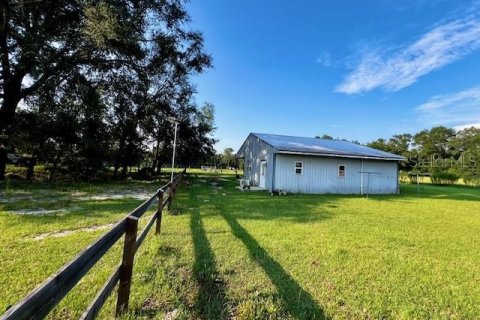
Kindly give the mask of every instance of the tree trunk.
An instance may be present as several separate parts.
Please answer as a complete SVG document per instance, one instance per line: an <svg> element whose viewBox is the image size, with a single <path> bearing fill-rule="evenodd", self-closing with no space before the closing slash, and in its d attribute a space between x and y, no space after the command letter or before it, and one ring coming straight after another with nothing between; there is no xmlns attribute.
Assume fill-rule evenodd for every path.
<svg viewBox="0 0 480 320"><path fill-rule="evenodd" d="M114 178L117 178L118 173L119 169L119 163L117 159L114 162Z"/></svg>
<svg viewBox="0 0 480 320"><path fill-rule="evenodd" d="M53 181L57 170L58 161L59 157L59 153L58 151L55 157L53 162L53 166L50 172L49 182Z"/></svg>
<svg viewBox="0 0 480 320"><path fill-rule="evenodd" d="M0 10L2 11L0 37L0 59L1 69L2 91L2 102L0 108L0 135L9 126L13 123L15 112L22 98L22 85L23 79L30 71L33 66L32 50L23 50L19 57L16 67L11 66L10 53L13 55L14 49L9 48L8 37L10 33L9 27L10 25L10 18L9 1L4 0L0 2ZM6 149L0 157L0 179L4 179L6 167Z"/></svg>
<svg viewBox="0 0 480 320"><path fill-rule="evenodd" d="M157 137L156 145L154 155L154 159L152 167L154 171L154 173L158 174L160 173L159 166L160 162L159 159L160 141L160 137Z"/></svg>
<svg viewBox="0 0 480 320"><path fill-rule="evenodd" d="M125 160L124 160L122 165L121 178L123 180L125 180L127 176L128 167Z"/></svg>
<svg viewBox="0 0 480 320"><path fill-rule="evenodd" d="M27 180L29 180L33 179L34 175L34 168L36 164L37 161L35 157L33 157L29 159L27 163L27 177L26 175Z"/></svg>
<svg viewBox="0 0 480 320"><path fill-rule="evenodd" d="M85 170L83 174L84 178L85 181L89 181L89 180L91 176L90 168L88 164L87 163Z"/></svg>
<svg viewBox="0 0 480 320"><path fill-rule="evenodd" d="M126 145L124 136L123 133L119 140L119 146L115 161L115 178L117 175L117 173L120 167L122 168L120 175L120 179L123 180L125 179L127 174L126 161L126 150L125 145Z"/></svg>
<svg viewBox="0 0 480 320"><path fill-rule="evenodd" d="M160 159L160 151L161 151L159 147L156 152L156 156L155 154L156 160L156 164L155 168L156 170L156 174L160 174L161 173L162 161Z"/></svg>
<svg viewBox="0 0 480 320"><path fill-rule="evenodd" d="M7 152L3 145L0 145L0 181L2 181L5 179L5 175L7 159Z"/></svg>
<svg viewBox="0 0 480 320"><path fill-rule="evenodd" d="M19 89L18 92L18 97L13 93L6 93L9 91L5 91L10 86L4 85L5 88L4 92L5 95L3 99L3 102L0 108L0 134L2 134L5 129L13 122L14 113L19 101L20 101L19 95ZM0 181L5 179L5 174L7 159L7 152L6 148L2 145L1 147L2 151L0 151ZM6 142L8 146L8 141L6 141Z"/></svg>
<svg viewBox="0 0 480 320"><path fill-rule="evenodd" d="M127 176L128 170L128 162L126 154L126 150L125 149L121 157L121 165L122 167L121 176L120 176L122 180L125 180Z"/></svg>
<svg viewBox="0 0 480 320"><path fill-rule="evenodd" d="M14 75L8 74L5 73L5 70L2 70L3 86L3 100L0 107L0 132L5 129L12 124L16 109L19 103L22 98L21 93L21 89L22 81L24 76L21 72ZM5 59L5 54L2 54L2 59ZM6 57L8 58L8 54Z"/></svg>

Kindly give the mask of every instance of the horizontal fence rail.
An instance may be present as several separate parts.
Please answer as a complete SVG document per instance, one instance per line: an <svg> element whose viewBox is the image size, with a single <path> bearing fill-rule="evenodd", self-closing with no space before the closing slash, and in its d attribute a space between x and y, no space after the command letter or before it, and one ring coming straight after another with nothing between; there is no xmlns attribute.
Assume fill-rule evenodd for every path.
<svg viewBox="0 0 480 320"><path fill-rule="evenodd" d="M43 319L72 289L85 275L112 247L124 234L125 236L122 261L115 269L81 317L81 319L94 319L115 287L119 283L116 312L117 316L127 310L129 299L134 257L136 252L145 239L152 226L156 221L156 234L160 234L163 208L166 206L170 209L178 186L183 180L186 170L184 170L170 182L159 189L148 199L116 224L98 240L78 254L75 258L66 264L55 274L46 280L19 302L10 308L1 316L0 320L23 319ZM137 238L138 221L155 202L158 202L157 210Z"/></svg>

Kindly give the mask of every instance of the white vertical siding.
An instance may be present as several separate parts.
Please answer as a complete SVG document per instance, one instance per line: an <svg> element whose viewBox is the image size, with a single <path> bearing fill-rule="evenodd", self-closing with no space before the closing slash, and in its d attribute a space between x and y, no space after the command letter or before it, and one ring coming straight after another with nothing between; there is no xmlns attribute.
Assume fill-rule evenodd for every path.
<svg viewBox="0 0 480 320"><path fill-rule="evenodd" d="M368 183L368 193L373 194L390 194L397 193L398 181L398 163L395 161L384 161L364 160L364 171L374 172L379 174L374 174L364 175L364 189L366 194Z"/></svg>
<svg viewBox="0 0 480 320"><path fill-rule="evenodd" d="M246 140L239 151L242 155L244 159L244 175L245 179L249 179L252 185L257 186L259 185L260 171L260 162L265 160L267 164L266 177L266 189L270 190L272 189L273 165L273 147L264 142L257 137L251 134ZM247 170L249 160L252 161L252 167L251 172Z"/></svg>
<svg viewBox="0 0 480 320"><path fill-rule="evenodd" d="M274 189L297 193L324 193L357 194L361 193L363 184L363 192L366 193L368 183L368 193L373 194L389 194L397 192L397 162L391 161L363 160L363 170L362 169L362 160L356 159L325 157L278 154L276 154L275 175L273 185ZM302 174L295 174L295 161L303 161L303 170ZM338 165L345 165L345 177L338 177ZM371 171L379 174L370 174L369 179L365 173L362 180L360 171Z"/></svg>

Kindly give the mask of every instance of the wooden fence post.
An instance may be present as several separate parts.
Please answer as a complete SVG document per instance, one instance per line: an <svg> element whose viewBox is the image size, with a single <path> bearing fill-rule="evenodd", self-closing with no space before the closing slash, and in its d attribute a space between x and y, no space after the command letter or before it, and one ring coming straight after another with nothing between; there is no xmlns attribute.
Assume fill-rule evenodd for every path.
<svg viewBox="0 0 480 320"><path fill-rule="evenodd" d="M116 315L118 316L128 309L129 299L133 268L134 257L136 249L136 241L138 225L138 218L130 215L127 219L125 238L123 256L122 263L120 268L118 296L117 301L116 311Z"/></svg>
<svg viewBox="0 0 480 320"><path fill-rule="evenodd" d="M163 198L164 192L163 190L159 190L158 195L158 208L156 213L157 217L156 226L156 233L157 235L160 234L161 230L162 217L163 207Z"/></svg>

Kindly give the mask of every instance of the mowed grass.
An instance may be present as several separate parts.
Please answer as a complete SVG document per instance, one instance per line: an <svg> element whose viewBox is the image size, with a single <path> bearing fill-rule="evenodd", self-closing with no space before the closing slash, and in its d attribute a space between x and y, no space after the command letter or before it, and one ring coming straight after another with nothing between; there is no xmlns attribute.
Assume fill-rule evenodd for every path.
<svg viewBox="0 0 480 320"><path fill-rule="evenodd" d="M191 177L189 185L183 187L174 204L175 215L165 214L161 237L150 234L136 258L130 312L125 318L223 319L311 319L316 318L353 319L364 318L401 319L422 318L445 319L476 319L480 312L480 190L466 187L445 187L422 185L419 196L415 185L401 185L401 195L364 197L331 195L291 195L279 197L262 192L240 192L233 175L220 175L217 186L210 185L212 175L199 174ZM13 186L8 189L6 199L16 193L28 192L53 196L42 204L46 208L73 207L76 211L40 216L18 216L11 212L30 205L27 201L5 202L0 214L0 288L0 309L14 303L105 231L78 231L62 237L46 237L41 240L32 240L38 234L115 222L141 201L129 198L115 200L79 201L64 195L78 189L91 194L112 190L156 190L157 184L128 183L75 186L52 190L45 185L33 187ZM120 247L115 247L52 313L51 318L76 318L88 304L120 258ZM115 293L99 316L106 319L113 318Z"/></svg>
<svg viewBox="0 0 480 320"><path fill-rule="evenodd" d="M0 196L0 289L0 313L4 312L7 307L15 303L77 255L81 251L97 239L115 223L125 216L142 202L141 198L152 194L163 184L167 182L167 176L161 183L139 182L118 182L89 184L83 183L72 185L64 183L54 184L33 184L17 183L2 185ZM120 260L122 239L78 285L52 313L50 318L61 319L78 318ZM139 257L150 249L145 244L139 252ZM146 218L141 220L141 227L147 222ZM151 216L153 208L144 216ZM89 229L93 227L101 227L97 230ZM110 318L113 313L111 312L105 318ZM114 308L110 302L110 311ZM66 231L70 233L61 234Z"/></svg>

